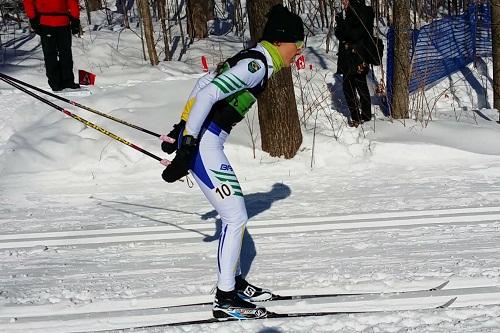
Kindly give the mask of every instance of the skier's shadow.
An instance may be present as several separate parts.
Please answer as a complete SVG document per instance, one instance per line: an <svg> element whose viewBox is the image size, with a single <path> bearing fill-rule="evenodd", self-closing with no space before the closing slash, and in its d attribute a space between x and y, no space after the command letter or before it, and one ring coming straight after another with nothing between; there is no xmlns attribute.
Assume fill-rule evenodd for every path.
<svg viewBox="0 0 500 333"><path fill-rule="evenodd" d="M291 190L289 186L281 183L275 183L269 192L259 192L245 195L245 201L248 217L250 219L270 208L275 201L282 200L290 196ZM248 273L250 271L251 265L256 255L256 251L255 244L250 234L246 228L244 233L240 258L241 272L244 278ZM216 229L214 235L210 236L206 236L203 240L206 242L210 242L218 240L222 229L222 223L218 215L217 211L213 210L200 216L203 220L216 219Z"/></svg>

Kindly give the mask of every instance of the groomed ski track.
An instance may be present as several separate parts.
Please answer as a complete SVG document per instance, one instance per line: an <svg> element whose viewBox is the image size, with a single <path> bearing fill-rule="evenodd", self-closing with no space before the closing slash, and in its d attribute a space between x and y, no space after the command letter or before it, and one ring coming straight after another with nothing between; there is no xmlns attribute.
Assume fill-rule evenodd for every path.
<svg viewBox="0 0 500 333"><path fill-rule="evenodd" d="M154 297L130 297L120 300L96 300L75 304L63 301L53 304L31 305L7 305L0 307L0 331L11 332L81 332L120 329L144 325L156 325L205 318L210 314L210 306L183 306L171 309L165 308L189 303L208 302L214 297L207 292L203 293L197 292L190 296ZM442 290L430 292L424 291L410 291L421 288L429 288L442 282L435 279L420 279L390 286L377 283L360 283L356 285L319 288L301 288L293 290L273 290L278 294L295 294L349 292L386 292L411 290L402 294L345 296L294 301L278 301L263 303L272 312L348 311L407 311L436 306L454 297L458 297L452 308L496 305L500 303L500 286L488 284L479 279L473 285L467 286L459 280L453 281ZM369 214L358 214L278 220L257 220L251 222L249 230L254 239L261 235L273 238L279 236L287 239L306 234L314 237L316 231L338 232L342 231L359 233L382 232L393 233L416 228L421 232L430 228L441 228L446 225L452 229L474 225L498 229L500 218L500 207L478 207L470 208L392 212ZM184 224L180 227L170 226L129 228L10 234L0 235L0 249L19 255L49 252L83 251L106 256L100 249L117 246L121 243L133 244L140 242L138 246L147 246L148 242L164 241L174 246L185 244L202 242L203 236L215 232L211 223ZM63 270L59 278L68 280L89 278L94 280L96 274L80 272L77 277ZM114 276L127 275L144 275L143 269L134 269L124 266L123 271ZM486 252L499 251L499 245L483 247ZM426 256L435 257L431 250ZM282 247L284 243L278 242L275 246ZM51 265L49 260L46 264L49 270ZM151 274L155 274L154 270L148 269ZM415 252L417 258L422 255ZM428 309L420 311L438 311Z"/></svg>
<svg viewBox="0 0 500 333"><path fill-rule="evenodd" d="M500 207L481 207L473 208L403 212L396 212L369 214L356 214L340 216L301 218L294 218L278 220L258 220L250 222L248 228L252 235L262 235L355 229L384 228L395 228L441 224L476 224L492 222L500 222ZM9 249L26 248L40 246L62 246L104 244L143 241L170 240L195 241L202 238L202 233L214 233L213 224L199 223L197 224L184 224L180 226L169 226L107 229L97 230L51 232L8 234L0 235L0 250Z"/></svg>

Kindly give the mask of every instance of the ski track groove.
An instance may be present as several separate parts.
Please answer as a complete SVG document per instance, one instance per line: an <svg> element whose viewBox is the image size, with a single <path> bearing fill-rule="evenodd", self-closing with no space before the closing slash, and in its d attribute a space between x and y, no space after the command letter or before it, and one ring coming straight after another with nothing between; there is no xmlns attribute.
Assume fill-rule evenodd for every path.
<svg viewBox="0 0 500 333"><path fill-rule="evenodd" d="M371 214L357 214L338 216L317 217L276 220L264 220L250 221L248 227L253 235L279 234L286 233L303 233L319 231L336 230L363 229L371 228L375 229L394 228L442 224L472 224L500 222L500 207L481 207L477 208L452 209L442 210L392 212ZM26 248L40 246L60 246L101 244L143 241L170 240L197 240L203 236L207 236L202 232L214 232L214 226L205 224L191 224L175 226L144 227L50 232L12 234L0 235L0 249L9 249Z"/></svg>

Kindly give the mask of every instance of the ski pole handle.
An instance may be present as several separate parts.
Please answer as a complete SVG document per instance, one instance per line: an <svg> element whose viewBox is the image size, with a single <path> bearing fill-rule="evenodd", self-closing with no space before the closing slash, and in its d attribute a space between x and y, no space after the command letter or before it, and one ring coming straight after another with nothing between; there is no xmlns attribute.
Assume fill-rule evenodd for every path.
<svg viewBox="0 0 500 333"><path fill-rule="evenodd" d="M171 164L171 161L167 159L163 159L159 162L166 167Z"/></svg>

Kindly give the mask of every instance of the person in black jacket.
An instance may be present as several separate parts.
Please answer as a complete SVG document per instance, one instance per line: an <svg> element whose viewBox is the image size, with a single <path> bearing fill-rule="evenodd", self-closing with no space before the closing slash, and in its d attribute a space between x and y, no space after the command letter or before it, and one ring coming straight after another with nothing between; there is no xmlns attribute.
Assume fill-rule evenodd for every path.
<svg viewBox="0 0 500 333"><path fill-rule="evenodd" d="M372 35L374 14L372 8L365 5L364 0L342 0L345 11L345 18L341 12L336 15L336 20L335 35L339 41L337 72L343 75L343 89L352 120L348 123L352 126L358 127L360 123L371 120L371 102L370 95L367 83L368 63L361 58L360 54L369 42ZM361 106L361 114L358 107Z"/></svg>

